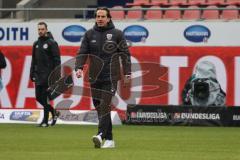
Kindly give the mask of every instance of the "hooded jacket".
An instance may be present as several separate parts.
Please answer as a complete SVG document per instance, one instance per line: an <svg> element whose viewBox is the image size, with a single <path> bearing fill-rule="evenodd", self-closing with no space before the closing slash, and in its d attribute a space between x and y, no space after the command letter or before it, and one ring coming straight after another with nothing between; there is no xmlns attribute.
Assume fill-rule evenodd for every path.
<svg viewBox="0 0 240 160"><path fill-rule="evenodd" d="M35 79L35 83L38 85L48 85L48 78L50 74L57 66L61 64L59 47L58 46L57 42L48 36L44 37L39 37L37 41L35 42L34 42L32 50L32 61L31 65L30 74L31 79Z"/></svg>
<svg viewBox="0 0 240 160"><path fill-rule="evenodd" d="M6 68L6 62L4 54L0 51L0 69Z"/></svg>
<svg viewBox="0 0 240 160"><path fill-rule="evenodd" d="M115 29L115 28L111 20L106 27L98 27L97 24L91 29L86 32L82 41L80 49L78 53L75 69L83 68L83 66L86 62L89 57L89 82L93 82L97 80L104 81L115 80L119 80L121 76L120 75L120 59L121 59L123 70L123 75L131 75L131 65L130 54L123 34L121 30Z"/></svg>
<svg viewBox="0 0 240 160"><path fill-rule="evenodd" d="M1 52L1 49L0 52L0 81L1 79L1 69L7 68L5 67L7 66L4 54ZM1 90L2 86L3 88L2 84L0 84L0 89ZM0 82L1 83L3 82Z"/></svg>

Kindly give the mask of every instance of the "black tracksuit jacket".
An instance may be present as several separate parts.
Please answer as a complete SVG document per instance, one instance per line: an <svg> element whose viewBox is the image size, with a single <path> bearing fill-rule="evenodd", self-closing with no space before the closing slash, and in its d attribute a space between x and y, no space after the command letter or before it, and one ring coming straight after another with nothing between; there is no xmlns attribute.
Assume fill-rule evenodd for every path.
<svg viewBox="0 0 240 160"><path fill-rule="evenodd" d="M89 82L95 82L96 80L101 81L118 80L121 78L120 73L120 59L121 59L123 70L124 75L131 75L131 64L130 55L127 44L122 31L115 28L111 20L106 27L99 27L96 25L85 33L83 40L81 44L80 50L78 53L76 64L76 70L80 68L82 69L84 64L85 64L88 57L90 59L89 64L90 62L89 73Z"/></svg>
<svg viewBox="0 0 240 160"><path fill-rule="evenodd" d="M55 68L61 64L60 53L58 45L56 41L49 37L39 37L37 41L35 42L34 42L32 50L32 61L31 65L30 74L31 79L35 78L35 81L36 85L41 85L48 86L48 78L50 74Z"/></svg>

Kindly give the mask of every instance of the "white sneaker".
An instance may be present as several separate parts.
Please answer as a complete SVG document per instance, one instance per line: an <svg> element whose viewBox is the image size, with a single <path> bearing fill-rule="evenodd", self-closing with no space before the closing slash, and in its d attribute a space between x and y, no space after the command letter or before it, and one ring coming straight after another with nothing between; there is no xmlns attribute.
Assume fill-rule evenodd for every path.
<svg viewBox="0 0 240 160"><path fill-rule="evenodd" d="M104 148L115 148L115 144L114 140L106 140L103 146L101 147Z"/></svg>
<svg viewBox="0 0 240 160"><path fill-rule="evenodd" d="M93 141L95 149L96 148L101 148L102 143L102 139L100 135L96 135L92 137L92 141Z"/></svg>

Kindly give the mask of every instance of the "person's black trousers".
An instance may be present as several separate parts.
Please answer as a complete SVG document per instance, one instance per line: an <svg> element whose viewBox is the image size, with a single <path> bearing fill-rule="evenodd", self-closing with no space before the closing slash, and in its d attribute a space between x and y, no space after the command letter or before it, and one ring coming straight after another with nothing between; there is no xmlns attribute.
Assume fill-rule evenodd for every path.
<svg viewBox="0 0 240 160"><path fill-rule="evenodd" d="M91 84L91 91L93 102L94 105L97 111L98 115L99 122L98 127L98 134L100 134L102 138L102 139L111 140L113 139L112 130L111 111L111 102L112 98L115 94L117 87L117 81L112 81L114 82L108 81L97 81Z"/></svg>
<svg viewBox="0 0 240 160"><path fill-rule="evenodd" d="M49 94L47 90L48 88L48 86L40 85L36 85L35 92L36 98L39 103L43 106L44 114L43 120L42 123L44 123L48 124L49 115L49 111L51 112L52 116L54 115L54 111L53 107L49 104L48 99L48 94Z"/></svg>

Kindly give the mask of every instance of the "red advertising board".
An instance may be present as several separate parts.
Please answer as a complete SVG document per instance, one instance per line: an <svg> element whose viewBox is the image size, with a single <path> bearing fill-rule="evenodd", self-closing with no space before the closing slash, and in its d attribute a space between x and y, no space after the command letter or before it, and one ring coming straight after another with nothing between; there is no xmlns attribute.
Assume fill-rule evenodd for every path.
<svg viewBox="0 0 240 160"><path fill-rule="evenodd" d="M206 60L210 61L215 64L217 71L217 76L222 88L226 91L227 97L227 105L232 106L240 105L240 47L131 47L130 50L132 55L133 69L133 77L131 89L122 87L118 92L119 96L113 100L113 103L116 108L120 110L126 110L126 103L147 104L172 104L174 105L181 104L181 92L187 79L190 77L196 64L201 61ZM29 75L31 60L31 46L2 46L0 48L7 58L8 64L7 68L2 71L2 77L5 84L5 89L2 90L0 96L0 108L12 109L15 108L34 109L38 107L34 97L34 85L30 82ZM91 109L92 104L89 98L83 97L80 96L74 99L74 104L69 108L74 109ZM62 58L74 58L79 47L71 47L61 46L61 54ZM66 95L62 98L67 98L72 95ZM86 87L85 90L89 90ZM147 74L143 71L145 70Z"/></svg>

